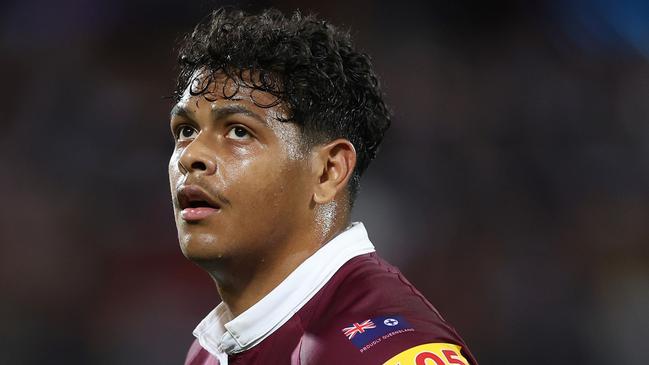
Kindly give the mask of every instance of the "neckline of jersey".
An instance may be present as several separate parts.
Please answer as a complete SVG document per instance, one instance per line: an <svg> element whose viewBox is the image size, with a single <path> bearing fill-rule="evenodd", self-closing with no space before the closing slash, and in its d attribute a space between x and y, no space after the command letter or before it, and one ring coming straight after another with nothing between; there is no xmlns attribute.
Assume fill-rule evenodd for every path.
<svg viewBox="0 0 649 365"><path fill-rule="evenodd" d="M376 251L362 222L354 222L347 229L336 236L303 262L276 287L258 302L234 319L223 302L215 308L201 321L193 332L202 347L215 356L222 357L224 353L231 354L245 351L258 344L282 326L316 294L346 262L355 257Z"/></svg>

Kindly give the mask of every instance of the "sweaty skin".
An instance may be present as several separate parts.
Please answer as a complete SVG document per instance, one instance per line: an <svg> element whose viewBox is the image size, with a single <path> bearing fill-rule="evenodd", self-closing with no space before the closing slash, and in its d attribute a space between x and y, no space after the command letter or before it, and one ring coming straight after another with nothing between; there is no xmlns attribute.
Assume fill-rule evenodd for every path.
<svg viewBox="0 0 649 365"><path fill-rule="evenodd" d="M234 89L233 82L221 77L212 81L206 94L192 96L188 87L172 111L170 124L176 145L168 165L175 219L181 249L184 255L207 271L215 281L221 298L235 317L261 299L322 245L348 226L350 219L346 202L347 196L346 185L355 163L355 151L348 141L340 140L308 149L301 144L299 125L278 120L286 115L281 104L270 107L257 106L271 104L276 98L268 93L241 87ZM182 209L178 193L182 188L198 190L216 205L215 209L198 209L207 215L194 216ZM235 93L234 97L225 99L223 90Z"/></svg>

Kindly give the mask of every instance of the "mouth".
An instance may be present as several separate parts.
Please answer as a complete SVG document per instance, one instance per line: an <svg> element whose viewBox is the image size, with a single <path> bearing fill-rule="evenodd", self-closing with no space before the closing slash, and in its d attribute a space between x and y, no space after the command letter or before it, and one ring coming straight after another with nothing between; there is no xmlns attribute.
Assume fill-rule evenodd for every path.
<svg viewBox="0 0 649 365"><path fill-rule="evenodd" d="M183 220L190 222L202 220L219 211L221 207L219 203L210 195L199 187L194 185L182 185L178 191L177 195L180 211L180 215Z"/></svg>

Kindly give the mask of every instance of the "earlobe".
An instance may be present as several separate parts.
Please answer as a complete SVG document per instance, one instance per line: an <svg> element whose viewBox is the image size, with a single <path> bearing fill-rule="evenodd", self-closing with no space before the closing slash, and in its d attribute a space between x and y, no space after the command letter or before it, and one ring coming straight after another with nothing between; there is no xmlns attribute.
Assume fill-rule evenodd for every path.
<svg viewBox="0 0 649 365"><path fill-rule="evenodd" d="M313 196L315 203L320 204L327 203L335 199L337 195L346 189L348 181L353 173L356 162L356 152L354 147L351 142L345 139L336 139L321 147L315 151L313 168L317 178Z"/></svg>

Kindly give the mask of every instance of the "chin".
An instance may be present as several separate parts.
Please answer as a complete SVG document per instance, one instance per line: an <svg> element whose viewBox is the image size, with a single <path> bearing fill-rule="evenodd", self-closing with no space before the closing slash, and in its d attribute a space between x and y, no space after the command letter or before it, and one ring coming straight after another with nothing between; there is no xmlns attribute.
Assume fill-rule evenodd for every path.
<svg viewBox="0 0 649 365"><path fill-rule="evenodd" d="M213 261L223 259L226 255L226 248L212 235L192 235L188 234L180 237L179 239L181 251L186 258L194 262L200 262Z"/></svg>

